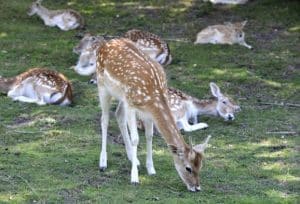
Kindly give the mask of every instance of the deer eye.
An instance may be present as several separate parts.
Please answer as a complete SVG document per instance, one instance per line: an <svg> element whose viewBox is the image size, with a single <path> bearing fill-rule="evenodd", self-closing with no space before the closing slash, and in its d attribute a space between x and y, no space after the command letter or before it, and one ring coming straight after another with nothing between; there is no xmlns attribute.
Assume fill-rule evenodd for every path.
<svg viewBox="0 0 300 204"><path fill-rule="evenodd" d="M190 173L192 173L192 171L191 167L186 167L186 170Z"/></svg>
<svg viewBox="0 0 300 204"><path fill-rule="evenodd" d="M228 103L225 101L221 102L226 105Z"/></svg>

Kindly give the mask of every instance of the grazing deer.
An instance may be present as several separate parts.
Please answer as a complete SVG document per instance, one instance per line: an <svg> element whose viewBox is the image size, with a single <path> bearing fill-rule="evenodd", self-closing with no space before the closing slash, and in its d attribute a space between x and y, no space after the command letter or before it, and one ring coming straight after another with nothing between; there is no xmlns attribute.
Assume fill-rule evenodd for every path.
<svg viewBox="0 0 300 204"><path fill-rule="evenodd" d="M131 182L135 184L139 183L138 172L137 146L139 142L136 119L136 114L142 115L147 126L147 130L152 131L154 122L171 150L175 164L175 167L182 180L190 191L200 191L199 173L209 137L204 144L193 146L186 144L182 136L178 130L167 101L167 85L165 73L162 67L156 62L152 60L144 53L135 46L130 40L124 38L122 39L115 39L103 44L98 50L97 65L97 82L101 109L102 109L101 123L102 137L102 145L99 164L100 169L103 170L107 168L107 153L106 149L107 141L107 131L109 120L109 112L112 96L120 101L119 107L116 114L118 123L123 137L129 139L130 143L128 147L131 154L131 161L132 165L131 172ZM152 140L151 134L146 134L148 141ZM130 131L130 140L127 128L127 124Z"/></svg>
<svg viewBox="0 0 300 204"><path fill-rule="evenodd" d="M202 0L206 2L209 1L214 4L231 4L235 5L239 4L243 4L247 3L248 0Z"/></svg>
<svg viewBox="0 0 300 204"><path fill-rule="evenodd" d="M243 21L243 22L234 23L234 24L230 23L226 23L223 25L217 25L209 26L206 28L202 30L197 34L197 38L194 44L204 44L208 43L217 44L229 44L231 45L236 43L246 47L252 50L252 46L248 45L245 41L245 34L243 31L244 26L246 25L247 21Z"/></svg>
<svg viewBox="0 0 300 204"><path fill-rule="evenodd" d="M0 92L7 94L11 98L15 101L18 101L31 103L35 103L39 105L51 104L62 105L69 105L72 101L72 89L70 83L65 76L57 71L39 68L33 68L23 73L11 78L6 78L0 77Z"/></svg>
<svg viewBox="0 0 300 204"><path fill-rule="evenodd" d="M34 2L33 2L30 7L28 12L26 13L30 16L34 16L32 15L36 14L43 20L45 25L52 27L56 26L60 28L61 30L66 31L78 28L83 28L84 26L84 20L82 16L76 11L71 9L57 10L50 10L41 5L42 0L38 0Z"/></svg>
<svg viewBox="0 0 300 204"><path fill-rule="evenodd" d="M133 29L128 31L124 34L124 37L129 39L134 42L137 47L147 54L154 60L162 65L167 65L171 63L172 59L170 52L169 45L158 36L152 33L135 29Z"/></svg>

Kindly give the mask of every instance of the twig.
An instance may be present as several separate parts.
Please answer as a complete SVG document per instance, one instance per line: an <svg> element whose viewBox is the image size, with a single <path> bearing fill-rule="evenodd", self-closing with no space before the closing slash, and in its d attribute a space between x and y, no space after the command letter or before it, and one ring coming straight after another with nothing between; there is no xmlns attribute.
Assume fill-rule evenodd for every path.
<svg viewBox="0 0 300 204"><path fill-rule="evenodd" d="M298 107L300 107L300 104L285 103L281 102L283 103L275 103L263 102L259 102L259 104L264 105L270 105L283 106Z"/></svg>
<svg viewBox="0 0 300 204"><path fill-rule="evenodd" d="M182 42L186 43L190 43L191 41L186 40L188 39L175 39L171 38L167 38L163 40L169 41Z"/></svg>
<svg viewBox="0 0 300 204"><path fill-rule="evenodd" d="M270 132L266 132L266 134L297 134L297 132L291 131L282 131L274 132L268 131Z"/></svg>
<svg viewBox="0 0 300 204"><path fill-rule="evenodd" d="M287 106L300 107L300 104L298 104L286 103L285 105Z"/></svg>
<svg viewBox="0 0 300 204"><path fill-rule="evenodd" d="M44 131L34 131L36 132L29 131L25 131L15 130L10 131L12 132L24 134L34 134L41 133Z"/></svg>
<svg viewBox="0 0 300 204"><path fill-rule="evenodd" d="M21 177L23 176L16 175L16 177L17 177L24 181L34 194L38 196L37 192L36 191L25 178Z"/></svg>

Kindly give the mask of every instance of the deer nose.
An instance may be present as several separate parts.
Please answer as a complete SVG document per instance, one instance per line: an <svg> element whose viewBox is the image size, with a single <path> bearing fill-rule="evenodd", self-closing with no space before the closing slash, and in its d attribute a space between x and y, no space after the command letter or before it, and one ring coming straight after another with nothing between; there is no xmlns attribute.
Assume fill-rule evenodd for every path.
<svg viewBox="0 0 300 204"><path fill-rule="evenodd" d="M230 121L234 119L234 116L230 114L228 117L228 121L229 119Z"/></svg>

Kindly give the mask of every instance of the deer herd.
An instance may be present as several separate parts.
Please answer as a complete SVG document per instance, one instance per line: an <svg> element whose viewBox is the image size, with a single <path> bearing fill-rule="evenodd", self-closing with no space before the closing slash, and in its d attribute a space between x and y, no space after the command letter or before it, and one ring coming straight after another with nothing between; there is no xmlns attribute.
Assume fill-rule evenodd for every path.
<svg viewBox="0 0 300 204"><path fill-rule="evenodd" d="M138 168L140 164L137 155L139 141L138 126L138 121L140 121L145 130L147 155L146 166L148 174L152 175L156 173L153 162L152 153L152 141L154 126L164 139L173 157L175 167L180 177L190 191L200 191L199 175L205 150L207 148L210 136L205 139L204 143L195 145L187 144L181 134L180 130L189 132L207 128L208 124L198 121L198 117L202 115L218 116L227 121L235 120L235 113L241 109L230 97L225 95L215 83L211 82L209 85L213 99L208 100L195 98L177 89L168 86L164 68L172 62L172 58L168 44L157 35L141 30L133 29L126 32L122 37L107 40L103 37L86 33L78 44L72 51L80 56L77 63L72 69L80 75L92 76L91 82L97 83L100 105L102 111L101 122L101 133L102 143L99 161L99 169L104 171L107 167L107 136L110 106L112 99L118 100L118 105L115 114L118 125L125 144L127 156L131 163L131 183L135 184L139 183ZM54 104L64 106L72 103L72 89L71 84L65 76L57 71L39 68L32 68L17 76L8 78L0 77L0 91L16 101L35 103L39 105ZM217 44L232 44L236 43L251 49L252 47L245 42L243 28L247 24L245 21L236 23L226 23L222 25L209 26L198 33L194 44L212 43ZM43 20L44 24L51 27L55 26L64 31L85 27L83 18L78 12L70 9L62 10L51 10L41 5L42 0L38 0L32 4L27 12L29 16L36 14ZM242 3L247 1L232 1L235 3ZM210 1L214 3L219 1Z"/></svg>

